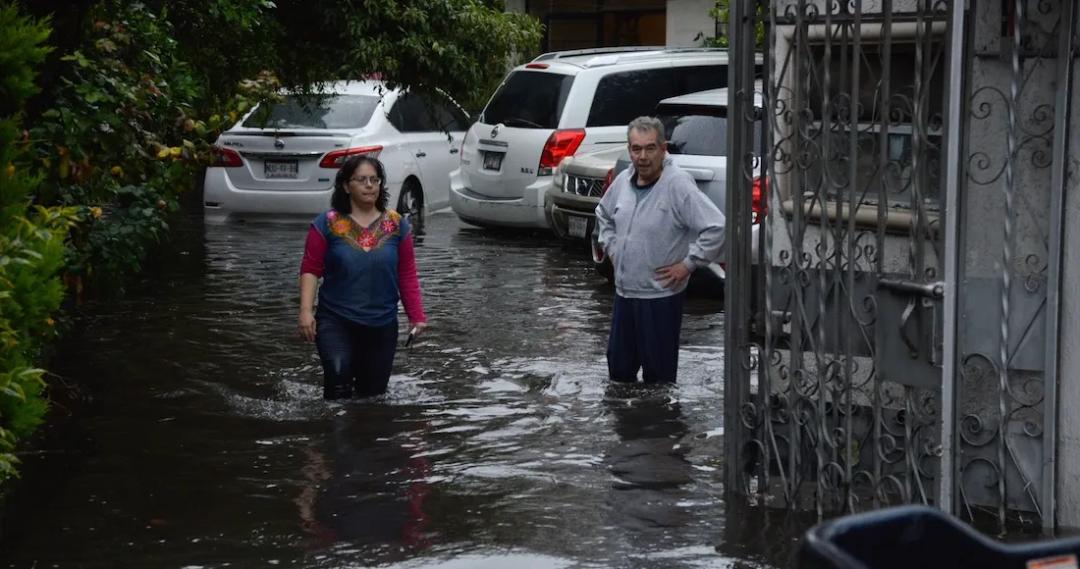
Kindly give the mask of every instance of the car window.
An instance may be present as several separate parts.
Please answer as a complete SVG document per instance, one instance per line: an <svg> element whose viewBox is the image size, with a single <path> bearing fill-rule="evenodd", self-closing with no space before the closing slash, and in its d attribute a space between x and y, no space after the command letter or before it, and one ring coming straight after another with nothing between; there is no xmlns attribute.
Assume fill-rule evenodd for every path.
<svg viewBox="0 0 1080 569"><path fill-rule="evenodd" d="M467 129L469 122L467 116L455 106L450 103L441 101L435 102L429 96L419 93L406 93L397 100L387 115L391 124L401 132L431 132L435 131L444 132L461 131Z"/></svg>
<svg viewBox="0 0 1080 569"><path fill-rule="evenodd" d="M586 126L619 126L627 124L639 116L652 115L659 100L678 95L725 86L727 78L726 65L711 65L635 70L612 73L602 78L598 83Z"/></svg>
<svg viewBox="0 0 1080 569"><path fill-rule="evenodd" d="M727 156L727 127L726 108L711 106L675 105L661 105L658 110L659 118L664 126L668 142L668 153L675 154L710 156ZM752 151L755 155L761 152L760 146L763 133L763 123L759 120L754 123L754 138Z"/></svg>
<svg viewBox="0 0 1080 569"><path fill-rule="evenodd" d="M243 122L243 126L253 128L298 129L348 129L364 127L369 121L380 100L379 96L359 95L311 95L307 96L291 95L284 97L282 101L266 106L261 106Z"/></svg>
<svg viewBox="0 0 1080 569"><path fill-rule="evenodd" d="M574 76L530 71L517 71L510 74L496 92L482 114L481 121L487 124L504 124L508 126L527 128L552 129L557 128Z"/></svg>
<svg viewBox="0 0 1080 569"><path fill-rule="evenodd" d="M676 67L672 69L674 76L674 84L678 86L678 92L671 95L675 95L727 87L728 72L727 65L712 65L710 66L696 66Z"/></svg>
<svg viewBox="0 0 1080 569"><path fill-rule="evenodd" d="M469 125L468 117L460 110L454 106L447 104L436 104L435 109L438 122L441 128L447 131L462 131L467 129Z"/></svg>
<svg viewBox="0 0 1080 569"><path fill-rule="evenodd" d="M438 109L423 95L415 93L405 93L395 102L387 116L393 126L402 132L426 132L443 130L439 124Z"/></svg>
<svg viewBox="0 0 1080 569"><path fill-rule="evenodd" d="M663 115L659 117L664 126L668 141L668 153L673 154L681 154L711 156L726 156L727 128L727 119L723 117L694 114L687 115Z"/></svg>
<svg viewBox="0 0 1080 569"><path fill-rule="evenodd" d="M588 127L626 125L638 116L649 114L660 99L670 96L672 75L669 68L636 70L613 73L602 78L598 83L587 122Z"/></svg>

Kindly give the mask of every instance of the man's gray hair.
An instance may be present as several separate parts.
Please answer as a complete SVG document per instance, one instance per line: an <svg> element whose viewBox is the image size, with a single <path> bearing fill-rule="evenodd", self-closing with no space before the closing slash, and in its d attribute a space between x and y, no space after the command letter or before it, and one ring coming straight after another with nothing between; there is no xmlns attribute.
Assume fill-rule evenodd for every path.
<svg viewBox="0 0 1080 569"><path fill-rule="evenodd" d="M628 139L631 132L635 130L646 132L653 131L657 133L657 142L663 145L666 141L665 130L662 122L658 118L646 116L641 116L632 120L629 124L627 133Z"/></svg>

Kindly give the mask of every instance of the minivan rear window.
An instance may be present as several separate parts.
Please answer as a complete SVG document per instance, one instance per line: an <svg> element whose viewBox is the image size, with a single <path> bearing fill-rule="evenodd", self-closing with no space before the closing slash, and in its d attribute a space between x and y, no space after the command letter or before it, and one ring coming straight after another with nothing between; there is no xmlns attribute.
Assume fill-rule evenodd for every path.
<svg viewBox="0 0 1080 569"><path fill-rule="evenodd" d="M293 129L352 129L366 126L380 100L379 96L365 95L312 95L308 96L288 95L281 101L265 107L260 107L243 122L243 127L256 128Z"/></svg>
<svg viewBox="0 0 1080 569"><path fill-rule="evenodd" d="M652 115L658 102L666 98L703 90L725 87L727 82L727 65L707 65L643 69L612 73L599 80L587 121L587 126L623 126L639 116Z"/></svg>
<svg viewBox="0 0 1080 569"><path fill-rule="evenodd" d="M487 124L502 124L518 128L552 129L557 128L574 76L545 72L517 71L510 74L496 92L482 114L481 121Z"/></svg>

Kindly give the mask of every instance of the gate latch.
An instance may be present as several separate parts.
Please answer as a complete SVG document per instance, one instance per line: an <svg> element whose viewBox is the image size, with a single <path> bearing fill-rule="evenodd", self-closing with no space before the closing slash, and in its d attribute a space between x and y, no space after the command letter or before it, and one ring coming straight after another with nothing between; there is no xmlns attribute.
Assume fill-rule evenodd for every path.
<svg viewBox="0 0 1080 569"><path fill-rule="evenodd" d="M938 299L944 298L945 284L943 281L933 282L919 282L896 279L883 278L878 280L878 287L897 292L903 292L927 298Z"/></svg>

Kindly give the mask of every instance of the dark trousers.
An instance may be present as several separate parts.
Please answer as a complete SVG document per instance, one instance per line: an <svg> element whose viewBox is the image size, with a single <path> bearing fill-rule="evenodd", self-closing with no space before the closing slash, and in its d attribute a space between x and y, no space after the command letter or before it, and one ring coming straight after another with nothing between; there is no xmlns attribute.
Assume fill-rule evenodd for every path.
<svg viewBox="0 0 1080 569"><path fill-rule="evenodd" d="M324 372L324 398L331 399L380 395L386 392L395 354L398 334L398 323L377 327L360 325L327 311L318 311L316 317L316 342Z"/></svg>
<svg viewBox="0 0 1080 569"><path fill-rule="evenodd" d="M608 342L607 357L610 380L622 382L636 382L638 369L643 369L643 379L645 383L675 382L677 373L679 342L684 299L685 293L654 299L638 299L626 298L616 295L614 303L611 329Z"/></svg>

